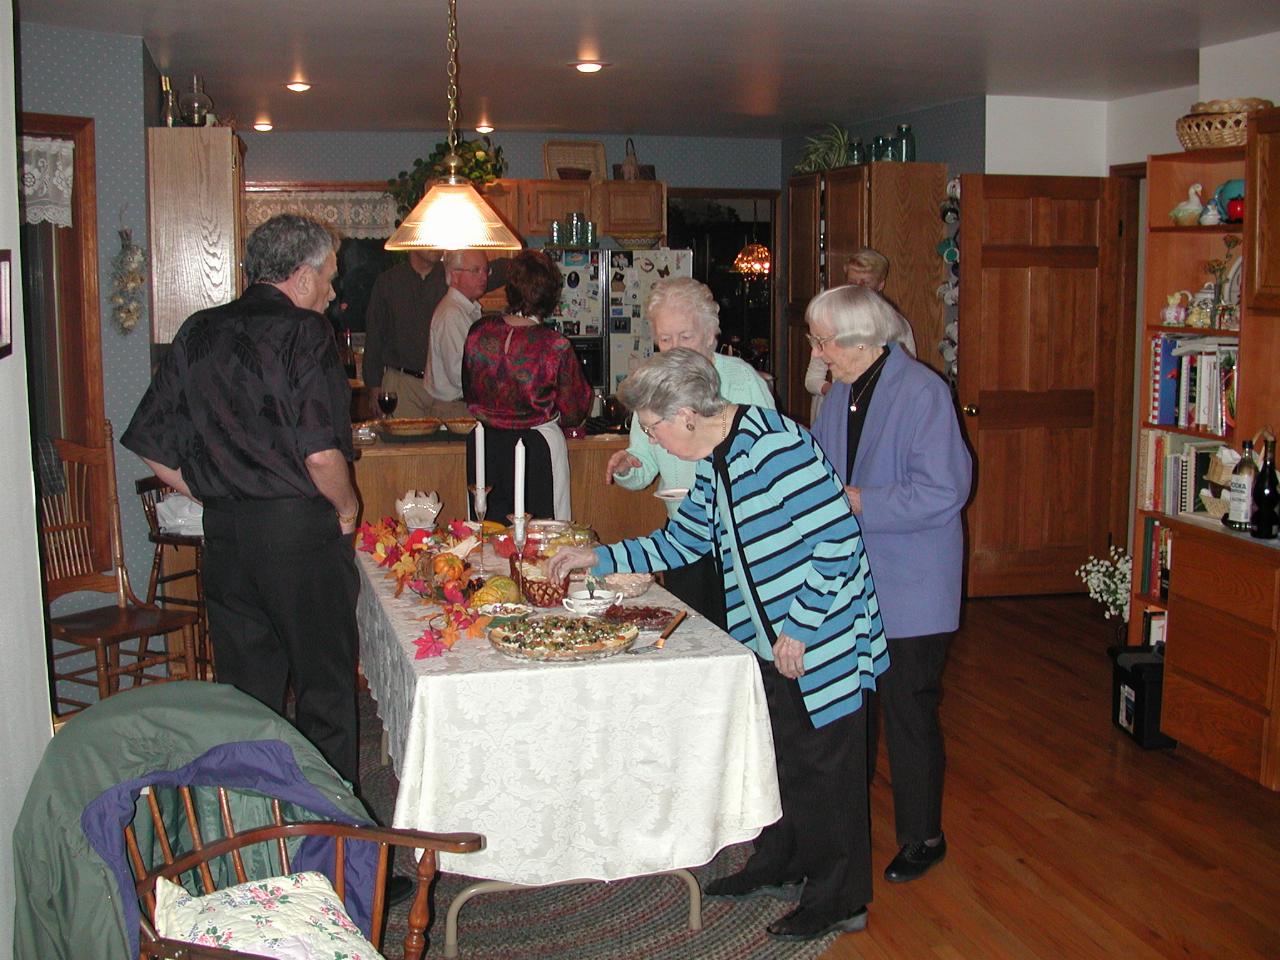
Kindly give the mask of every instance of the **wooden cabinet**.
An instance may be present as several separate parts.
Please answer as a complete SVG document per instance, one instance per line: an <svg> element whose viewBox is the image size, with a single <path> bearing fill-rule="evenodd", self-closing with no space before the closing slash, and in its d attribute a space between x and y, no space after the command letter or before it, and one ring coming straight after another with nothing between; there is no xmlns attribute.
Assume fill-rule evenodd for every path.
<svg viewBox="0 0 1280 960"><path fill-rule="evenodd" d="M1167 607L1166 650L1161 730L1180 742L1273 789L1280 789L1280 704L1277 689L1280 679L1277 638L1280 589L1280 547L1251 539L1247 534L1229 533L1208 521L1166 520L1172 531L1172 559Z"/></svg>
<svg viewBox="0 0 1280 960"><path fill-rule="evenodd" d="M592 193L593 206L591 216L596 221L599 235L634 236L666 234L666 188L664 183L656 181L606 181L593 184Z"/></svg>
<svg viewBox="0 0 1280 960"><path fill-rule="evenodd" d="M521 218L519 181L499 179L485 186L480 191L486 201L503 219L508 227L518 234L521 232L520 223Z"/></svg>
<svg viewBox="0 0 1280 960"><path fill-rule="evenodd" d="M519 226L521 234L550 235L552 220L567 221L570 213L579 212L586 218L590 218L592 184L586 181L544 180L520 180L520 199L521 217Z"/></svg>
<svg viewBox="0 0 1280 960"><path fill-rule="evenodd" d="M553 220L567 221L570 213L577 212L596 223L598 237L602 240L608 234L628 236L666 234L666 184L655 181L606 181L600 182L553 180L498 181L518 188L520 217L517 230L524 235L549 236Z"/></svg>
<svg viewBox="0 0 1280 960"><path fill-rule="evenodd" d="M787 305L788 341L791 345L787 413L807 421L809 401L803 382L803 372L808 361L806 345L796 357L796 345L803 343L803 312L809 300L821 290L844 283L844 264L860 248L868 245L886 256L891 263L884 294L912 325L920 360L941 371L943 365L936 346L942 338L944 313L935 292L945 273L936 248L945 235L938 205L945 195L946 170L943 164L881 162L795 176L789 182Z"/></svg>
<svg viewBox="0 0 1280 960"><path fill-rule="evenodd" d="M1275 790L1280 788L1280 541L1257 541L1202 515L1182 513L1160 480L1176 465L1165 456L1186 445L1219 439L1237 448L1261 428L1280 426L1280 295L1275 239L1280 220L1280 110L1251 116L1248 149L1228 148L1152 156L1148 161L1148 208L1146 274L1142 303L1142 386L1136 418L1140 449L1129 643L1142 643L1144 614L1167 617L1161 729L1180 742ZM1179 426L1159 414L1158 385L1165 380L1156 355L1163 339L1205 336L1218 337L1227 353L1235 352L1235 417L1220 432L1195 423ZM1164 325L1160 311L1178 290L1197 290L1207 278L1205 262L1224 256L1224 238L1242 233L1245 278L1238 332ZM1189 185L1200 182L1206 198L1225 180L1244 176L1248 208L1244 223L1173 226L1167 212L1186 197ZM1164 601L1153 587L1153 529L1159 527L1168 545L1169 590ZM1180 388L1187 369L1177 370Z"/></svg>
<svg viewBox="0 0 1280 960"><path fill-rule="evenodd" d="M241 198L243 191L243 144L229 127L153 128L148 130L148 193L151 258L151 315L152 343L169 343L183 322L195 311L228 302L238 296L243 286L241 270L243 231Z"/></svg>

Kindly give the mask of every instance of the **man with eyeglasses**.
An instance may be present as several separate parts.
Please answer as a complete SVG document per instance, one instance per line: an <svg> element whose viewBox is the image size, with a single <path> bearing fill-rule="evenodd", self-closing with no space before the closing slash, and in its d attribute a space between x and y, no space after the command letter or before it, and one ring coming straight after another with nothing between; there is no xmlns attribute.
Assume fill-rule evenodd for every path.
<svg viewBox="0 0 1280 960"><path fill-rule="evenodd" d="M427 415L443 418L471 416L463 400L462 369L464 348L469 328L483 313L479 301L486 291L489 265L485 254L477 249L448 252L444 259L445 273L449 286L431 318L428 353L424 365L423 385L428 398Z"/></svg>

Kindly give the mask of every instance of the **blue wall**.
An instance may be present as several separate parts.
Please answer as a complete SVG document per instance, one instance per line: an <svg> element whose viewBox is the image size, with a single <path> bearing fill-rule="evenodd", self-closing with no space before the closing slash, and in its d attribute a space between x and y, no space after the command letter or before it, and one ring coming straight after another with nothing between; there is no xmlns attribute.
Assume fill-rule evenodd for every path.
<svg viewBox="0 0 1280 960"><path fill-rule="evenodd" d="M148 233L144 117L146 96L158 92L158 85L144 89L144 78L155 71L141 38L60 28L24 22L18 24L20 75L19 107L21 111L87 117L94 119L97 192L101 334L106 416L112 421L117 437L124 430L150 379L149 314L127 335L112 322L109 302L111 261L120 248L117 232L122 226L131 229L134 242L148 249ZM149 472L136 456L116 446L126 556L132 580L144 588L152 554L143 513L132 494L133 480Z"/></svg>
<svg viewBox="0 0 1280 960"><path fill-rule="evenodd" d="M416 157L426 157L445 136L443 130L414 133L363 132L275 132L264 134L248 131L240 133L246 144L245 170L249 180L385 180L408 168ZM780 186L781 141L773 139L744 139L652 136L634 140L639 162L656 166L656 177L674 187L717 187L740 189L776 189ZM626 136L593 134L564 135L524 132L496 133L490 139L503 150L510 178L544 178L543 143L550 139L600 140L605 146L607 167L624 160ZM479 135L462 131L462 137L473 139Z"/></svg>

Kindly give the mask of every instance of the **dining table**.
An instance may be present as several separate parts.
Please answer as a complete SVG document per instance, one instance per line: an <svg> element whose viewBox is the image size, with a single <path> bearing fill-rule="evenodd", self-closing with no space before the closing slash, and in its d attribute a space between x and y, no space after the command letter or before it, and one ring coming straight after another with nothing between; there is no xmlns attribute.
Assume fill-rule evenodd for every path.
<svg viewBox="0 0 1280 960"><path fill-rule="evenodd" d="M658 585L622 604L665 608L689 614L660 650L636 656L621 654L598 660L558 662L512 658L497 651L484 636L461 638L443 655L419 658L417 639L439 611L407 590L397 595L396 582L366 554L358 552L360 662L383 726L388 753L400 780L392 826L435 831L469 830L485 835L485 849L467 855L440 854L439 869L482 880L450 908L445 955L456 955L457 910L475 892L593 880L608 881L668 872L680 874L691 889L690 927L700 927L700 897L689 867L703 865L728 846L751 839L781 816L771 729L756 655ZM507 572L488 544L484 570ZM642 632L636 646L651 644L657 633Z"/></svg>

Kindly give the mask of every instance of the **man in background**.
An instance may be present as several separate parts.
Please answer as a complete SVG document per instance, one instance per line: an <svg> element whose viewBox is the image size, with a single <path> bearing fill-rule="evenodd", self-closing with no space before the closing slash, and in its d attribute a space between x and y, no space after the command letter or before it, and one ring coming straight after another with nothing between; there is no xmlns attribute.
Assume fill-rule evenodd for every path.
<svg viewBox="0 0 1280 960"><path fill-rule="evenodd" d="M449 287L436 309L431 321L427 361L424 367L424 386L429 398L428 415L442 418L471 416L463 400L462 377L463 352L469 328L481 316L482 310L478 301L485 293L488 275L488 259L479 249L448 252L443 261Z"/></svg>
<svg viewBox="0 0 1280 960"><path fill-rule="evenodd" d="M431 320L448 287L440 251L414 250L409 252L406 260L383 272L375 282L366 315L366 335L363 371L365 386L376 389L382 387L398 394L397 416L412 418L427 416L431 401L423 383L425 361L428 355ZM505 282L505 270L508 260L494 260L485 290L493 289Z"/></svg>
<svg viewBox="0 0 1280 960"><path fill-rule="evenodd" d="M324 309L332 298L336 265L334 237L323 224L302 216L283 214L262 223L247 240L244 269L251 286L229 304L195 313L181 327L121 440L168 485L204 503L203 581L218 681L232 684L284 715L287 684L293 681L296 725L345 779L358 786L356 674L358 577L351 538L360 505L348 470L353 454L349 413L350 391Z"/></svg>

